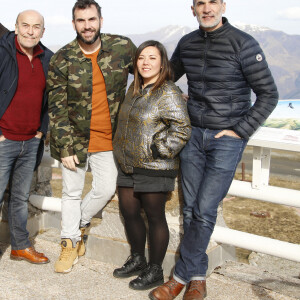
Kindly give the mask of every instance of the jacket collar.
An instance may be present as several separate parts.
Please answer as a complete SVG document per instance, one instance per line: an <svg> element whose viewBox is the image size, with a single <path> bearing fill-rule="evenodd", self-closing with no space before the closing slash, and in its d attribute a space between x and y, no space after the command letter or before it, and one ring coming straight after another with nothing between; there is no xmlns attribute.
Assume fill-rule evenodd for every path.
<svg viewBox="0 0 300 300"><path fill-rule="evenodd" d="M154 83L150 84L149 84L144 88L141 87L140 91L142 92L140 93L147 93L154 85Z"/></svg>
<svg viewBox="0 0 300 300"><path fill-rule="evenodd" d="M148 94L150 95L150 93L149 93L155 84L156 83L152 83L152 84L147 85L144 89L140 88L140 93L143 97L144 96ZM169 84L168 80L167 82L166 80L158 89L153 92L151 92L151 96L152 94L155 98L157 92Z"/></svg>
<svg viewBox="0 0 300 300"><path fill-rule="evenodd" d="M77 38L70 43L70 45L73 49L74 53L75 51L76 56L80 62L87 60L86 56L83 53L79 45ZM101 45L100 49L99 54L102 52L110 52L107 42L105 40L105 34L101 33L100 35Z"/></svg>
<svg viewBox="0 0 300 300"><path fill-rule="evenodd" d="M215 37L223 33L230 27L230 24L227 19L228 18L222 17L222 21L223 25L219 28L213 31L209 32L205 31L199 27L199 34L204 37Z"/></svg>

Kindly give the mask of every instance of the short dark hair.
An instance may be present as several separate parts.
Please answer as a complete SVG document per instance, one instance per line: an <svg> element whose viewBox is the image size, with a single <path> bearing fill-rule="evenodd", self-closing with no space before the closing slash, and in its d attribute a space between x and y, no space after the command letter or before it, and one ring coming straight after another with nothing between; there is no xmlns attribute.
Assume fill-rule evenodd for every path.
<svg viewBox="0 0 300 300"><path fill-rule="evenodd" d="M90 7L94 4L98 12L99 18L101 18L101 8L97 2L93 0L77 0L72 10L72 17L74 21L75 19L75 10L78 9L87 9L85 8Z"/></svg>
<svg viewBox="0 0 300 300"><path fill-rule="evenodd" d="M197 0L193 0L193 6L195 6L195 1ZM221 3L223 3L223 0L221 0Z"/></svg>
<svg viewBox="0 0 300 300"><path fill-rule="evenodd" d="M153 40L148 40L141 44L138 48L135 55L134 64L134 88L133 95L139 95L139 91L143 83L143 80L141 75L139 74L137 66L137 62L140 55L142 51L146 48L151 46L155 47L159 50L161 58L161 71L159 77L155 83L152 89L152 91L153 91L159 88L164 82L168 80L172 80L173 76L166 49L165 48L160 42Z"/></svg>

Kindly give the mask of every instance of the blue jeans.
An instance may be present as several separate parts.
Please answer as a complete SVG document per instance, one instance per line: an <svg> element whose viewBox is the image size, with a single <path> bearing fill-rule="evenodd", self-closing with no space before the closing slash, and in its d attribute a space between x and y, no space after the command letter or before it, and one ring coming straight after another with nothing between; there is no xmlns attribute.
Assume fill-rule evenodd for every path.
<svg viewBox="0 0 300 300"><path fill-rule="evenodd" d="M0 142L0 204L1 204L5 190L9 181L10 184L9 189L9 200L8 217L10 232L11 246L12 250L18 250L27 248L31 246L29 239L29 234L26 228L27 224L28 210L28 201L32 178L36 161L38 147L41 140L35 137L26 141L14 141L6 139L6 140Z"/></svg>
<svg viewBox="0 0 300 300"><path fill-rule="evenodd" d="M246 140L228 136L224 136L218 139L213 137L222 130L213 130L196 127L193 127L191 137L187 144L180 154L181 162L181 167L182 185L184 200L183 214L184 222L184 234L180 248L180 257L176 264L175 268L174 277L183 283L187 283L191 280L203 279L206 275L208 264L208 258L206 252L207 247L216 222L218 205L221 200L225 197L228 191L235 173L236 168L241 158L242 154L247 142Z"/></svg>

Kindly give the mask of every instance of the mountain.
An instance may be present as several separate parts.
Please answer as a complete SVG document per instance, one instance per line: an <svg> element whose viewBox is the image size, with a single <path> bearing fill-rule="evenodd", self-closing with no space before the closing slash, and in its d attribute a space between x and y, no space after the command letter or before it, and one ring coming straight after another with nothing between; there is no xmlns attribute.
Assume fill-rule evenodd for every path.
<svg viewBox="0 0 300 300"><path fill-rule="evenodd" d="M155 31L143 34L128 35L137 45L139 45L146 40L148 40L153 39L158 40L162 43L166 43L173 42L177 40L184 35L192 31L189 27L179 26L167 26Z"/></svg>
<svg viewBox="0 0 300 300"><path fill-rule="evenodd" d="M266 27L262 27L253 25L233 24L235 26L253 36L260 44L267 58L267 60L279 90L280 99L300 99L300 35L289 35L280 31L276 31ZM160 29L156 31L150 32L144 34L128 35L136 45L140 45L143 42L150 39L158 40L164 44L168 52L169 56L171 56L180 38L184 35L197 28L192 29L188 27L178 26L171 25ZM178 83L185 93L187 90L186 79L182 78Z"/></svg>
<svg viewBox="0 0 300 300"><path fill-rule="evenodd" d="M289 35L279 31L269 30L266 31L260 31L252 32L251 34L260 44L267 58L267 60L277 85L281 99L300 99L300 35Z"/></svg>

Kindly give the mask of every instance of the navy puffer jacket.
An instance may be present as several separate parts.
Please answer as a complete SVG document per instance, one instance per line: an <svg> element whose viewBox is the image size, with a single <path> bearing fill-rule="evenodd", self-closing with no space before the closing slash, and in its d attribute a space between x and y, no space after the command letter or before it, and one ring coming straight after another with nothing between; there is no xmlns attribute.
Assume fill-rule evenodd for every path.
<svg viewBox="0 0 300 300"><path fill-rule="evenodd" d="M175 75L175 82L186 72L188 83L188 109L192 126L213 129L230 129L235 131L240 137L248 139L261 124L266 120L277 104L278 100L278 92L263 52L255 39L248 34L230 25L226 18L223 18L223 26L212 32L206 32L199 29L184 36L179 42L171 59ZM256 96L255 104L251 107L251 88Z"/></svg>

